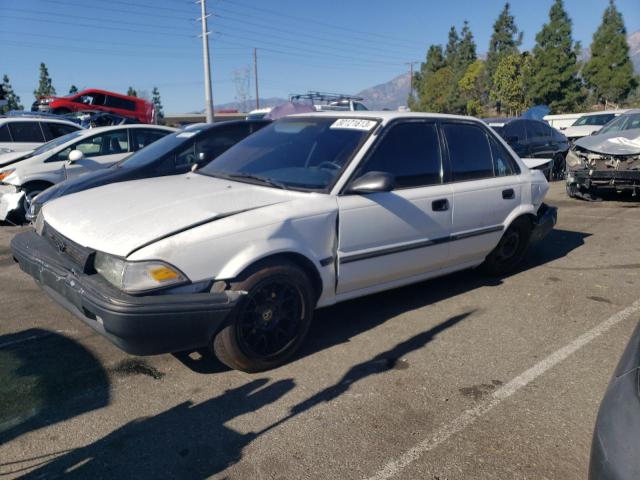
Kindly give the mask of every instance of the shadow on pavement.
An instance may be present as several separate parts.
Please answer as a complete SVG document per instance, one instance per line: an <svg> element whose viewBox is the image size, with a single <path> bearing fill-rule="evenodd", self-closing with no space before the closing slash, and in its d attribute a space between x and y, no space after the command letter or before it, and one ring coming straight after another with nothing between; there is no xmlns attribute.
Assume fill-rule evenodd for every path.
<svg viewBox="0 0 640 480"><path fill-rule="evenodd" d="M225 424L236 417L253 412L276 401L294 388L294 382L289 379L268 384L269 379L261 378L225 392L201 403L184 402L157 415L132 421L93 443L63 454L20 478L129 478L133 479L148 478L204 479L221 471L240 460L243 448L264 432L239 433Z"/></svg>
<svg viewBox="0 0 640 480"><path fill-rule="evenodd" d="M10 441L27 432L51 425L108 405L110 400L109 380L106 372L97 358L88 350L76 341L51 331L39 329L29 329L18 333L0 336L0 444Z"/></svg>

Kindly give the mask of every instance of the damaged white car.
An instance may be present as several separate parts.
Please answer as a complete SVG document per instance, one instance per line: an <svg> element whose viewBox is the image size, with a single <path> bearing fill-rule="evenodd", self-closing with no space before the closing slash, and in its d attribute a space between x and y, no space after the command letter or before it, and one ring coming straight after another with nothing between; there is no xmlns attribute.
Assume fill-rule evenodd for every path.
<svg viewBox="0 0 640 480"><path fill-rule="evenodd" d="M596 135L583 138L577 141L566 156L567 171L566 184L567 194L571 197L591 200L597 198L599 193L606 190L619 192L624 191L631 191L635 197L640 186L640 110L631 110L615 119L606 126Z"/></svg>
<svg viewBox="0 0 640 480"><path fill-rule="evenodd" d="M291 116L275 122L235 145L203 168L184 175L113 184L62 197L46 204L36 219L36 230L16 235L11 243L14 257L53 299L129 353L146 355L212 346L220 361L243 371L261 371L284 363L304 341L315 308L480 265L490 273L501 275L518 267L530 243L543 237L555 225L557 210L542 203L549 186L541 171L529 170L498 135L477 119L446 115L388 112L327 112Z"/></svg>

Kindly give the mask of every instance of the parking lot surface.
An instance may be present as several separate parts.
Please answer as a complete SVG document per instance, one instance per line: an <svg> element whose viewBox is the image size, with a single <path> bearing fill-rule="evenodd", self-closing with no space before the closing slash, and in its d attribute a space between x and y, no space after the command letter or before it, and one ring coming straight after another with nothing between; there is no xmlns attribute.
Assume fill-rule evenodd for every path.
<svg viewBox="0 0 640 480"><path fill-rule="evenodd" d="M318 311L308 341L292 362L276 370L252 375L224 369L207 351L141 358L126 355L47 298L12 261L9 240L24 227L0 226L0 478L75 478L384 479L585 479L596 411L613 370L640 315L640 242L640 200L625 198L592 203L567 198L561 181L554 183L546 201L559 207L559 224L547 239L530 251L526 264L514 275L494 280L472 270L352 301Z"/></svg>

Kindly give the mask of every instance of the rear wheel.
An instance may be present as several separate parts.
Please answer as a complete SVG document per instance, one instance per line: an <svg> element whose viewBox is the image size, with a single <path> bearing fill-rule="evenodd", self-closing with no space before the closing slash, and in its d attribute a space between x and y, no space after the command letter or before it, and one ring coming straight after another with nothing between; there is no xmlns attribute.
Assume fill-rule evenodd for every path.
<svg viewBox="0 0 640 480"><path fill-rule="evenodd" d="M286 362L302 343L308 331L312 317L314 305L313 289L310 280L304 272L294 264L286 263L274 263L264 265L249 272L238 282L232 285L232 290L248 292L241 299L233 314L232 321L215 336L213 343L214 351L218 359L231 368L247 372L257 372L274 368Z"/></svg>
<svg viewBox="0 0 640 480"><path fill-rule="evenodd" d="M514 270L524 259L532 229L531 223L526 217L520 217L511 224L504 233L498 244L490 254L486 258L481 268L487 273L491 275L498 276L504 275Z"/></svg>
<svg viewBox="0 0 640 480"><path fill-rule="evenodd" d="M553 159L551 173L550 175L552 180L558 180L564 178L565 170L565 157L561 154L557 154Z"/></svg>

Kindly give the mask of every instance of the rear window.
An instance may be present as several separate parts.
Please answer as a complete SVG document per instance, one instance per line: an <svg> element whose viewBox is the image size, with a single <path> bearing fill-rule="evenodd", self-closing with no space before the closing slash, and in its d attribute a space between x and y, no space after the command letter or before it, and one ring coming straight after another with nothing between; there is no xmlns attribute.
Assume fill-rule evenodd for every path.
<svg viewBox="0 0 640 480"><path fill-rule="evenodd" d="M136 105L134 101L112 96L107 96L105 106L121 109L132 111L136 111Z"/></svg>
<svg viewBox="0 0 640 480"><path fill-rule="evenodd" d="M486 132L481 128L477 126L469 124L443 124L443 130L447 143L450 155L452 175L452 182L464 181L494 177L492 154Z"/></svg>
<svg viewBox="0 0 640 480"><path fill-rule="evenodd" d="M38 122L13 122L8 125L14 142L20 142L43 143L45 140L42 131Z"/></svg>

